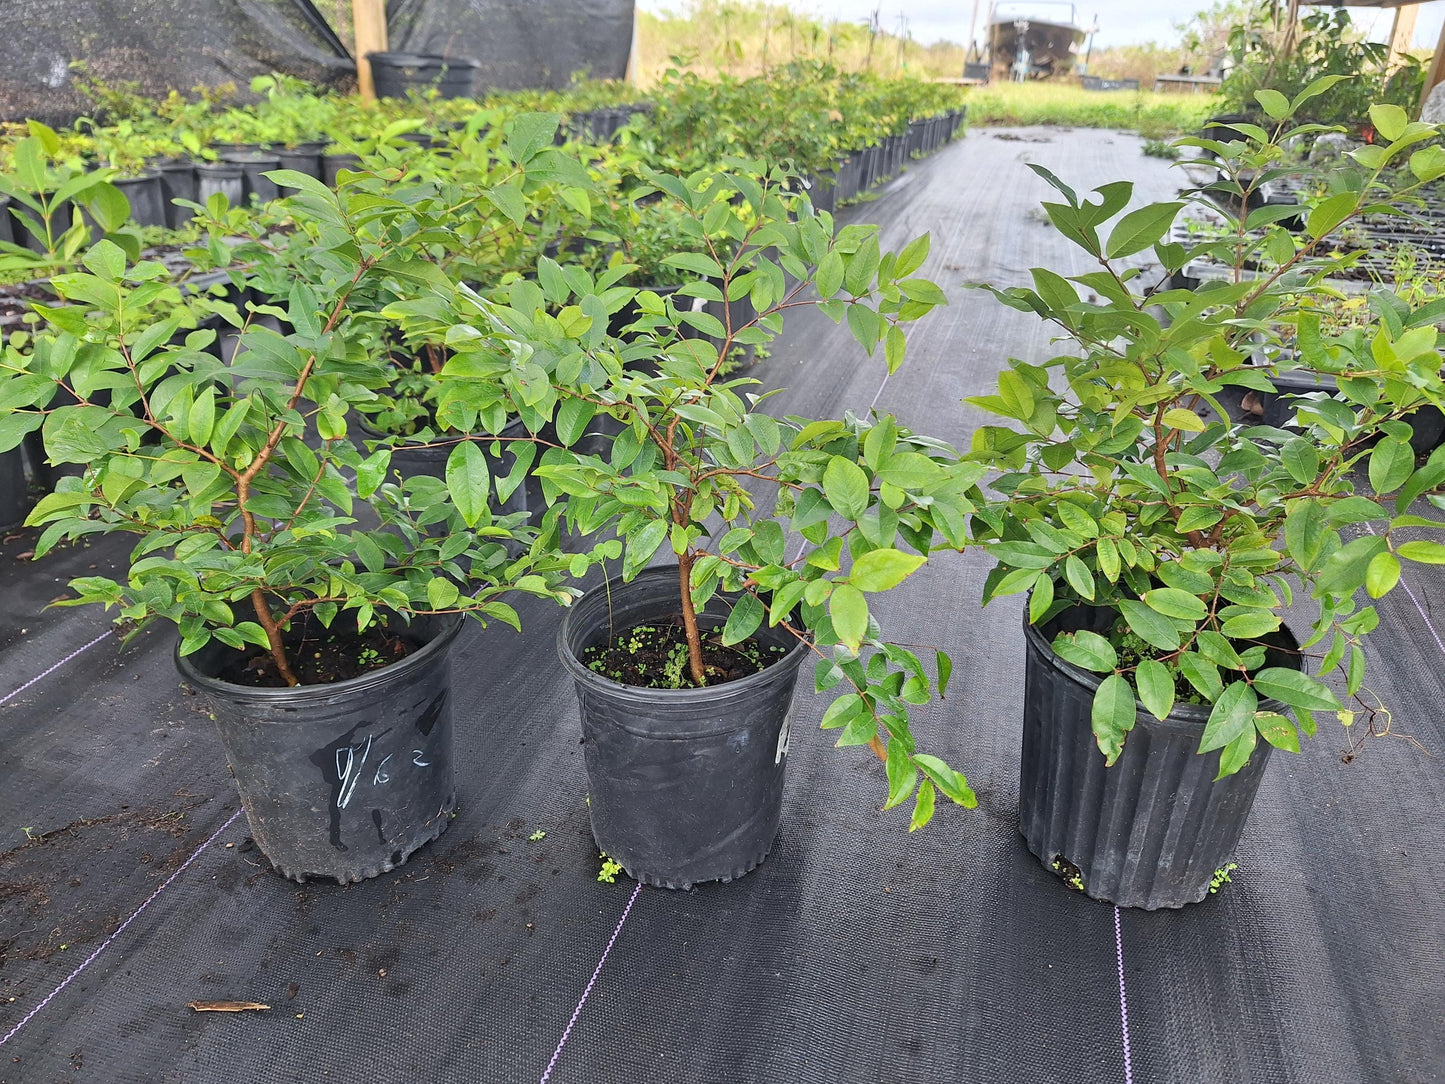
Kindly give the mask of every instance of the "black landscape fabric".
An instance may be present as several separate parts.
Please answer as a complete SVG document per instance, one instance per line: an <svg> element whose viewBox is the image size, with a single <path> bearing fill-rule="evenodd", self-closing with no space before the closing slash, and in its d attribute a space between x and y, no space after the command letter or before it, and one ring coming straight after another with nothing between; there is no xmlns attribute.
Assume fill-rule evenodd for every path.
<svg viewBox="0 0 1445 1084"><path fill-rule="evenodd" d="M597 969L635 885L598 883L575 696L553 652L560 612L531 599L521 610L525 633L469 627L455 647L454 670L460 812L445 834L397 871L360 885L289 884L268 869L238 818L47 1005L40 1004L234 814L238 803L204 700L181 687L170 660L174 636L157 626L128 645L107 638L0 708L0 1038L35 1013L0 1049L0 1084L187 1084L338 1081L539 1083L555 1057L549 1084L895 1084L958 1080L1008 1084L1431 1084L1445 1079L1445 907L1440 874L1445 797L1443 570L1411 566L1369 647L1372 687L1393 710L1394 737L1368 739L1353 757L1339 727L1269 766L1230 885L1183 912L1139 913L1115 909L1074 894L1026 852L1016 822L1023 638L1017 598L979 610L986 561L976 554L936 554L906 587L879 599L889 626L948 648L956 662L948 699L917 713L919 739L969 774L980 808L943 808L929 829L909 835L906 810L880 812L885 786L866 750L834 750L816 727L827 700L800 688L795 705L782 833L769 860L742 880L683 893L642 888L600 973ZM928 229L934 241L924 272L944 286L952 304L913 332L904 369L887 381L825 317L801 315L751 375L788 391L767 401L770 411L825 416L876 404L915 428L964 445L981 417L959 401L984 390L1010 355L1044 360L1053 352L1048 328L964 284L1024 282L1032 265L1083 272L1035 209L1048 190L1024 165L1036 160L1081 190L1130 175L1142 200L1172 196L1176 176L1129 135L1034 130L1025 143L978 132L921 164L843 219L879 221L888 247ZM116 567L128 548L114 538L28 562L33 532L0 539L0 697L16 689L105 630L100 612L43 609L70 577ZM265 1012L194 1014L186 1004L207 998L259 1001ZM598 976L560 1054L558 1047L595 972ZM1125 1050L1120 980L1127 994L1129 1047Z"/></svg>
<svg viewBox="0 0 1445 1084"><path fill-rule="evenodd" d="M135 83L143 94L161 96L171 89L233 84L243 93L254 76L277 71L323 85L343 86L354 82L354 65L309 0L4 0L4 34L0 36L0 120L36 119L59 125L91 112L94 106L75 88L71 64L84 61L93 77L116 87Z"/></svg>
<svg viewBox="0 0 1445 1084"><path fill-rule="evenodd" d="M634 0L391 0L387 7L390 48L399 51L471 58L480 61L477 89L565 88L576 73L602 80L624 77L633 41Z"/></svg>

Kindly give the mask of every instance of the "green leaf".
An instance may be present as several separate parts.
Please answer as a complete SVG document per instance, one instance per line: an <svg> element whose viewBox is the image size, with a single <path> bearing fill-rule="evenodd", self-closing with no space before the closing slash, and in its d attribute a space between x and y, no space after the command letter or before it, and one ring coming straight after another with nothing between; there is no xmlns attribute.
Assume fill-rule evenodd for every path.
<svg viewBox="0 0 1445 1084"><path fill-rule="evenodd" d="M1319 239L1333 231L1352 214L1359 203L1360 198L1356 193L1345 192L1330 197L1318 204L1310 213L1306 222L1306 230L1312 238Z"/></svg>
<svg viewBox="0 0 1445 1084"><path fill-rule="evenodd" d="M1165 616L1188 621L1200 621L1208 615L1208 608L1201 599L1180 589L1166 587L1144 592L1141 598L1150 608Z"/></svg>
<svg viewBox="0 0 1445 1084"><path fill-rule="evenodd" d="M857 653L868 630L868 609L865 597L858 588L842 582L835 587L829 599L829 610L835 632L839 638L853 653Z"/></svg>
<svg viewBox="0 0 1445 1084"><path fill-rule="evenodd" d="M1156 660L1147 659L1140 662L1136 670L1135 679L1138 691L1138 698L1155 717L1161 720L1165 719L1173 709L1176 694L1174 678L1164 664Z"/></svg>
<svg viewBox="0 0 1445 1084"><path fill-rule="evenodd" d="M1215 777L1216 781L1236 773L1246 765L1257 743L1257 732L1254 725L1250 725L1229 742L1221 752L1219 772Z"/></svg>
<svg viewBox="0 0 1445 1084"><path fill-rule="evenodd" d="M489 470L484 453L471 441L463 441L455 446L449 454L445 470L445 481L452 503L468 527L475 527L487 511L487 501L490 485Z"/></svg>
<svg viewBox="0 0 1445 1084"><path fill-rule="evenodd" d="M1063 660L1084 668L1098 672L1112 671L1118 664L1117 652L1107 639L1092 631L1082 630L1075 633L1062 633L1053 641L1053 651Z"/></svg>
<svg viewBox="0 0 1445 1084"><path fill-rule="evenodd" d="M1221 634L1232 640L1250 640L1275 632L1280 626L1280 619L1278 615L1268 611L1258 611L1247 613L1236 614L1224 621L1220 629Z"/></svg>
<svg viewBox="0 0 1445 1084"><path fill-rule="evenodd" d="M1199 433L1204 432L1206 427L1202 419L1193 411L1183 408L1174 408L1165 412L1162 418L1163 423L1172 428L1186 432Z"/></svg>
<svg viewBox="0 0 1445 1084"><path fill-rule="evenodd" d="M1129 213L1119 220L1111 232L1107 242L1106 255L1109 259L1125 257L1149 249L1166 235L1183 204L1179 202L1152 204Z"/></svg>
<svg viewBox="0 0 1445 1084"><path fill-rule="evenodd" d="M1269 667L1256 674L1253 679L1254 689L1266 698L1282 702L1300 710L1316 711L1339 710L1343 705L1327 686L1295 669L1284 667Z"/></svg>
<svg viewBox="0 0 1445 1084"><path fill-rule="evenodd" d="M445 610L451 608L457 601L460 594L458 586L452 580L442 577L435 577L427 584L427 595L429 604L433 610Z"/></svg>
<svg viewBox="0 0 1445 1084"><path fill-rule="evenodd" d="M1226 687L1216 700L1197 751L1203 753L1226 747L1243 733L1254 733L1253 721L1258 701L1254 689L1244 681L1235 681Z"/></svg>
<svg viewBox="0 0 1445 1084"><path fill-rule="evenodd" d="M721 641L726 647L742 642L755 633L759 627L765 614L765 609L761 601L750 593L743 593L737 598L721 635Z"/></svg>
<svg viewBox="0 0 1445 1084"><path fill-rule="evenodd" d="M896 807L909 797L917 783L918 772L913 766L902 742L890 741L887 748L886 771L889 787L888 798L884 810Z"/></svg>
<svg viewBox="0 0 1445 1084"><path fill-rule="evenodd" d="M562 402L558 408L555 424L560 442L565 446L569 447L581 437L595 414L596 408L592 403L580 398L570 397Z"/></svg>
<svg viewBox="0 0 1445 1084"><path fill-rule="evenodd" d="M1095 584L1093 576L1083 561L1076 554L1070 554L1065 562L1065 575L1070 585L1082 598L1091 601L1095 598Z"/></svg>
<svg viewBox="0 0 1445 1084"><path fill-rule="evenodd" d="M1255 97L1270 118L1276 120L1282 120L1288 117L1291 111L1291 103L1285 95L1272 89L1263 89L1255 91Z"/></svg>
<svg viewBox="0 0 1445 1084"><path fill-rule="evenodd" d="M880 592L889 590L896 586L925 563L926 558L920 555L907 554L892 548L871 550L859 556L853 565L848 581L861 590L867 592Z"/></svg>
<svg viewBox="0 0 1445 1084"><path fill-rule="evenodd" d="M1284 443L1280 450L1281 460L1292 478L1302 485L1312 483L1318 475L1320 467L1319 455L1314 443L1302 437L1294 437Z"/></svg>
<svg viewBox="0 0 1445 1084"><path fill-rule="evenodd" d="M867 509L869 500L869 484L865 472L854 462L839 456L834 456L829 460L822 477L824 491L830 505L847 520L857 521Z"/></svg>
<svg viewBox="0 0 1445 1084"><path fill-rule="evenodd" d="M1376 495L1384 495L1397 489L1408 480L1414 469L1414 452L1407 441L1392 437L1386 437L1377 444L1371 453L1369 461L1369 477L1371 485Z"/></svg>
<svg viewBox="0 0 1445 1084"><path fill-rule="evenodd" d="M1365 578L1365 588L1370 597L1377 599L1386 594L1395 587L1399 580L1401 572L1400 560L1393 554L1387 551L1376 554L1367 567ZM1442 553L1442 563L1445 563L1445 553ZM1440 546L1441 550L1445 552L1445 546ZM1438 543L1426 543L1439 546Z"/></svg>
<svg viewBox="0 0 1445 1084"><path fill-rule="evenodd" d="M1268 743L1276 748L1295 753L1300 752L1300 743L1297 729L1287 717L1273 712L1261 711L1255 716L1255 725L1258 732Z"/></svg>
<svg viewBox="0 0 1445 1084"><path fill-rule="evenodd" d="M824 299L831 298L841 289L845 270L842 256L835 250L830 250L819 263L815 280L816 288L820 297Z"/></svg>
<svg viewBox="0 0 1445 1084"><path fill-rule="evenodd" d="M1037 624L1044 616L1052 605L1055 595L1053 580L1045 575L1039 575L1035 580L1029 600L1029 618L1030 624Z"/></svg>
<svg viewBox="0 0 1445 1084"><path fill-rule="evenodd" d="M508 152L515 161L524 163L532 159L543 149L552 145L561 119L559 114L532 112L518 115L511 121L506 139Z"/></svg>
<svg viewBox="0 0 1445 1084"><path fill-rule="evenodd" d="M1409 541L1399 545L1396 550L1399 556L1419 563L1434 564L1445 564L1445 544L1426 541Z"/></svg>
<svg viewBox="0 0 1445 1084"><path fill-rule="evenodd" d="M639 528L629 533L625 540L626 544L623 565L623 578L629 581L645 567L668 534L670 525L668 520L660 518L648 520Z"/></svg>
<svg viewBox="0 0 1445 1084"><path fill-rule="evenodd" d="M1121 754L1125 737L1135 724L1137 717L1136 698L1127 680L1119 674L1109 674L1099 685L1092 702L1091 722L1098 746L1106 757L1106 764L1112 766Z"/></svg>
<svg viewBox="0 0 1445 1084"><path fill-rule="evenodd" d="M1224 689L1216 666L1195 652L1186 650L1177 659L1181 672L1194 688L1209 701L1214 702Z"/></svg>
<svg viewBox="0 0 1445 1084"><path fill-rule="evenodd" d="M893 270L894 275L901 278L911 275L920 268L925 261L929 252L931 240L930 234L926 233L909 241L899 254Z"/></svg>
<svg viewBox="0 0 1445 1084"><path fill-rule="evenodd" d="M1371 123L1379 135L1389 142L1394 142L1400 138L1409 123L1409 116L1403 108L1393 104L1381 103L1371 105L1368 111Z"/></svg>
<svg viewBox="0 0 1445 1084"><path fill-rule="evenodd" d="M927 825L934 815L936 798L935 793L935 787L932 781L925 778L918 789L914 810L910 821L909 832L915 831Z"/></svg>

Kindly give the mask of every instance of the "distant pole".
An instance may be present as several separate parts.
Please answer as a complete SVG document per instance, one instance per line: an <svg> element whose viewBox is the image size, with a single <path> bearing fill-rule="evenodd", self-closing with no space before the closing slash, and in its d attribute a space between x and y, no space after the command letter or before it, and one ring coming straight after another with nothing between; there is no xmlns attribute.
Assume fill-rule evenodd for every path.
<svg viewBox="0 0 1445 1084"><path fill-rule="evenodd" d="M367 59L367 53L387 51L388 39L385 9L385 0L352 0L358 90L365 101L375 101L376 93L370 63Z"/></svg>
<svg viewBox="0 0 1445 1084"><path fill-rule="evenodd" d="M969 34L967 44L965 62L974 51L977 21L977 17L979 12L980 0L973 0ZM981 49L979 54L981 57Z"/></svg>
<svg viewBox="0 0 1445 1084"><path fill-rule="evenodd" d="M1433 88L1440 83L1445 80L1445 26L1442 27L1422 91L1420 103L1421 109L1428 99ZM1420 114L1417 108L1416 115Z"/></svg>
<svg viewBox="0 0 1445 1084"><path fill-rule="evenodd" d="M1393 70L1401 64L1403 56L1412 46L1418 13L1418 4L1406 4L1396 8L1391 31L1387 64L1387 70Z"/></svg>

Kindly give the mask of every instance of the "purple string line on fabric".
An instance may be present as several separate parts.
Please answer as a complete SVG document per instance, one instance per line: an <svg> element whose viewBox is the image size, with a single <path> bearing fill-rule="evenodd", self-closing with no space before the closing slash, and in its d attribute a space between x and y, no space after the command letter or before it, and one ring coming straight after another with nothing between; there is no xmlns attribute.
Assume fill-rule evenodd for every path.
<svg viewBox="0 0 1445 1084"><path fill-rule="evenodd" d="M540 1080L540 1084L547 1084L555 1068L563 1049L579 1019L586 1002L642 888L641 881L636 886L592 974L548 1064Z"/></svg>
<svg viewBox="0 0 1445 1084"><path fill-rule="evenodd" d="M1116 946L1116 954L1119 984L1124 1084L1133 1084L1132 1058L1126 993L1120 907L1114 906L1114 923Z"/></svg>
<svg viewBox="0 0 1445 1084"><path fill-rule="evenodd" d="M34 685L83 653L114 634L110 629L58 661L36 676L0 699L0 706L4 705Z"/></svg>
<svg viewBox="0 0 1445 1084"><path fill-rule="evenodd" d="M237 820L242 811L238 808L223 825L178 868L158 886L150 896L69 975L49 994L32 1009L0 1039L0 1046L8 1042L106 950L161 894L173 882L192 865L201 854L212 844Z"/></svg>

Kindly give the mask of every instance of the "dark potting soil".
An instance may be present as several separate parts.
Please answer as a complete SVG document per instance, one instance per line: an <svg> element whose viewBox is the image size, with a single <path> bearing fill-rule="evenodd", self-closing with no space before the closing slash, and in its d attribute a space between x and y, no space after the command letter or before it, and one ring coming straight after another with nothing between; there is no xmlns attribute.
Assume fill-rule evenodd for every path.
<svg viewBox="0 0 1445 1084"><path fill-rule="evenodd" d="M689 670L686 636L679 616L668 622L635 626L612 638L608 643L583 649L583 662L595 673L623 684L652 689L697 688ZM722 645L717 629L703 631L702 650L708 686L744 678L761 671L786 654L786 649L776 645L766 645L751 637L732 646Z"/></svg>
<svg viewBox="0 0 1445 1084"><path fill-rule="evenodd" d="M283 633L283 642L291 668L301 685L329 684L350 679L397 662L416 650L417 646L403 637L376 626L360 634L350 630L328 629L313 621L297 621L290 632ZM268 651L251 646L245 654L228 663L218 675L220 680L233 684L255 687L287 687Z"/></svg>

